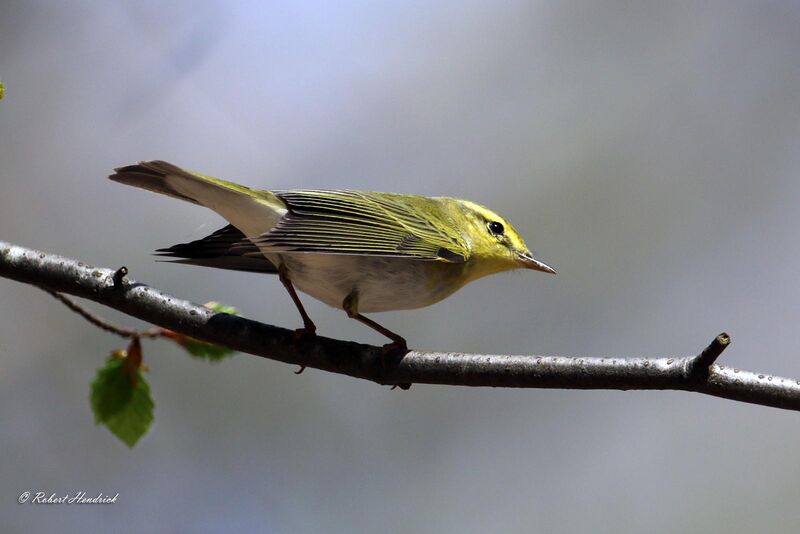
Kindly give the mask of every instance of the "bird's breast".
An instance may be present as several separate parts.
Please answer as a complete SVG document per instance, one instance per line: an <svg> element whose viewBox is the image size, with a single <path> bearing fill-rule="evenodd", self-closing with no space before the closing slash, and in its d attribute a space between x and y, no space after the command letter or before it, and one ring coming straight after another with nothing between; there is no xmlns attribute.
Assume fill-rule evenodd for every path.
<svg viewBox="0 0 800 534"><path fill-rule="evenodd" d="M302 253L282 254L280 260L286 265L290 279L299 290L333 307L341 308L344 300L351 292L356 291L358 296L358 311L365 313L418 308L430 305L450 295L465 283L464 264L417 260L412 258Z"/></svg>

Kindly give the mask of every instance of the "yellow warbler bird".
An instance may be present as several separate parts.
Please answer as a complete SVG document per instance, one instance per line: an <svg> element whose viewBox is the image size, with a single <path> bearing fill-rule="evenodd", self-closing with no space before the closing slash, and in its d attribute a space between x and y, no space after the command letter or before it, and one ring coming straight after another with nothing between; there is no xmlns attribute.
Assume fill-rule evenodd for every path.
<svg viewBox="0 0 800 534"><path fill-rule="evenodd" d="M314 335L316 328L296 294L295 288L335 308L342 308L349 315L393 340L386 348L406 348L405 339L361 314L424 307L440 301L473 280L502 271L524 268L555 274L555 270L533 256L516 230L503 218L487 208L469 201L453 198L345 190L297 190L277 191L259 190L185 170L164 161L150 161L116 169L109 179L209 207L231 224L202 239L156 251L181 263L244 271L278 274L302 317L305 327L296 331L301 335Z"/></svg>

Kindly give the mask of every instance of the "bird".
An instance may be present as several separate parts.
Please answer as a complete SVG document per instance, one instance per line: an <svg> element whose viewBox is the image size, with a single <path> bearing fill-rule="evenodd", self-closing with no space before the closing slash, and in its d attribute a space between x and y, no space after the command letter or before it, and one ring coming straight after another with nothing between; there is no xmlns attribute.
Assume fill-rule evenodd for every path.
<svg viewBox="0 0 800 534"><path fill-rule="evenodd" d="M316 327L299 298L297 290L340 310L392 340L383 348L408 350L405 338L362 314L421 308L443 300L468 283L488 275L516 269L530 269L556 275L554 268L535 258L516 229L508 221L490 209L468 200L394 193L317 189L275 190L255 189L188 170L164 161L156 160L115 168L111 180L210 208L230 223L205 238L157 250L156 254L178 263L249 272L276 274L289 294L302 319L303 327L295 331L297 339L316 335Z"/></svg>

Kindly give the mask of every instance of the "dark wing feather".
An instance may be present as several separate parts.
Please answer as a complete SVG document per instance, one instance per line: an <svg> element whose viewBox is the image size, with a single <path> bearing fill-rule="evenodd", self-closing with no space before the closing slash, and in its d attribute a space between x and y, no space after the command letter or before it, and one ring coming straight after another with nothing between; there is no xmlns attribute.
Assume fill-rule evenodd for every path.
<svg viewBox="0 0 800 534"><path fill-rule="evenodd" d="M187 243L180 244L167 248L156 250L159 256L177 258L173 263L187 264L241 271L264 273L277 273L275 266L259 252L258 248L245 238L244 234L232 225L229 225L204 238Z"/></svg>
<svg viewBox="0 0 800 534"><path fill-rule="evenodd" d="M322 190L275 191L278 197L286 203L288 212L273 229L255 240L262 251L280 253L307 252L338 254L393 256L458 263L466 261L469 256L469 248L445 206L436 199L399 194Z"/></svg>

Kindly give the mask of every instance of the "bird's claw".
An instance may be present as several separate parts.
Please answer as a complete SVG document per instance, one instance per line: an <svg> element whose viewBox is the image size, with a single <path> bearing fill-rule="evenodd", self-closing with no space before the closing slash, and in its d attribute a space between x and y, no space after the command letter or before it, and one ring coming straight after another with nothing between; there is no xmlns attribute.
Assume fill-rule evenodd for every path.
<svg viewBox="0 0 800 534"><path fill-rule="evenodd" d="M382 346L382 350L383 356L387 356L394 352L403 353L408 352L407 342L403 338L395 340Z"/></svg>
<svg viewBox="0 0 800 534"><path fill-rule="evenodd" d="M316 327L304 327L295 330L293 336L295 342L303 342L308 341L316 337Z"/></svg>
<svg viewBox="0 0 800 534"><path fill-rule="evenodd" d="M407 344L404 338L394 339L391 343L383 345L380 356L380 375L384 376L386 372L386 361L387 357L393 357L391 356L402 357L408 350ZM411 383L403 383L401 384L394 384L391 389L399 387L404 390L410 389Z"/></svg>

